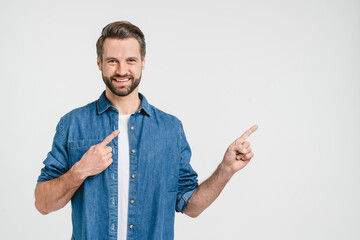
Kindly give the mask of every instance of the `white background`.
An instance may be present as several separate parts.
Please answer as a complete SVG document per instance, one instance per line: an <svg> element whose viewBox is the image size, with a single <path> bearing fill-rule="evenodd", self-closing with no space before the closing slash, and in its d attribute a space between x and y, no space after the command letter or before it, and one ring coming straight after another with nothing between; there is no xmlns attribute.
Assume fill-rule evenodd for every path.
<svg viewBox="0 0 360 240"><path fill-rule="evenodd" d="M0 160L0 239L71 239L70 206L45 216L37 212L34 206L34 188L44 159L51 146L56 125L61 117L70 110L97 99L105 87L96 65L95 43L104 25L117 20L129 20L144 31L147 43L147 62L140 89L150 103L181 118L193 153L192 164L202 182L215 170L229 144L255 123L260 127L250 138L255 156L249 165L235 175L215 202L197 220L177 213L175 227L175 239L274 239L279 240L314 239L360 239L360 165L358 156L360 137L360 2L348 0L267 1L263 0L247 1L111 1L0 1Z"/></svg>

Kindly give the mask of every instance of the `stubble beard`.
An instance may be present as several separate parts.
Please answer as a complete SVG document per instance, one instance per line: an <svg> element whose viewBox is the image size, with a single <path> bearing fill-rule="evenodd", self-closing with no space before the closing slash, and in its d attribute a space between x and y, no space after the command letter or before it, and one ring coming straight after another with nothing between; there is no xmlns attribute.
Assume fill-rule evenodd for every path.
<svg viewBox="0 0 360 240"><path fill-rule="evenodd" d="M114 75L109 78L105 76L102 73L102 77L105 84L110 90L114 95L121 96L127 96L133 92L138 86L139 85L141 80L142 74L141 74L139 78L135 78L131 75L119 76L121 75ZM116 80L113 79L116 77L126 77L130 78L130 86L116 86L112 83Z"/></svg>

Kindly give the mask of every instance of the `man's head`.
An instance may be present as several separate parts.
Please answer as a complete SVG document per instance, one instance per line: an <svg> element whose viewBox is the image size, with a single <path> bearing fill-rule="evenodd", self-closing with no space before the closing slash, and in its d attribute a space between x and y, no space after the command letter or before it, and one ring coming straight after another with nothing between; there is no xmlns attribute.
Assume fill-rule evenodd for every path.
<svg viewBox="0 0 360 240"><path fill-rule="evenodd" d="M123 39L131 38L135 38L138 41L140 48L141 57L142 61L145 57L146 53L146 45L144 35L142 31L136 26L126 21L118 21L109 24L103 28L101 36L99 38L96 43L97 53L98 58L102 61L103 55L103 45L106 38Z"/></svg>
<svg viewBox="0 0 360 240"><path fill-rule="evenodd" d="M137 26L125 21L111 23L104 27L101 35L96 43L98 60L97 58L97 63L101 71L104 82L109 90L114 94L118 96L126 96L133 92L138 86L141 79L142 69L144 69L146 48L144 35Z"/></svg>

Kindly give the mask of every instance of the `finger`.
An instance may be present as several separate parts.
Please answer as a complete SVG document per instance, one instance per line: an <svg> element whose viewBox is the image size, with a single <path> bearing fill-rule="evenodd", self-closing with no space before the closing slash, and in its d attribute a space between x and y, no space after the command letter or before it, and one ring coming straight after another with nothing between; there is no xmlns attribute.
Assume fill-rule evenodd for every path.
<svg viewBox="0 0 360 240"><path fill-rule="evenodd" d="M231 150L236 151L237 156L239 154L244 154L248 153L247 149L245 147L244 148L242 144L235 144L237 145L233 145L231 149Z"/></svg>
<svg viewBox="0 0 360 240"><path fill-rule="evenodd" d="M107 166L112 165L110 164L114 161L113 160L111 157L107 162Z"/></svg>
<svg viewBox="0 0 360 240"><path fill-rule="evenodd" d="M240 140L245 141L250 135L258 129L258 127L259 126L255 125L253 126L249 129L240 137L237 139Z"/></svg>
<svg viewBox="0 0 360 240"><path fill-rule="evenodd" d="M112 147L109 146L105 148L105 153L111 153L112 151Z"/></svg>
<svg viewBox="0 0 360 240"><path fill-rule="evenodd" d="M116 130L114 131L109 135L100 143L99 144L99 145L104 147L112 141L120 132L119 130Z"/></svg>
<svg viewBox="0 0 360 240"><path fill-rule="evenodd" d="M237 155L236 159L238 160L245 161L250 161L254 155L254 154L255 153L251 152L245 155Z"/></svg>
<svg viewBox="0 0 360 240"><path fill-rule="evenodd" d="M245 148L249 148L250 146L250 142L246 141L242 143L242 147Z"/></svg>
<svg viewBox="0 0 360 240"><path fill-rule="evenodd" d="M249 148L242 148L238 150L240 151L236 151L236 156L240 156L241 157L247 154L251 153L252 150L251 147L247 147Z"/></svg>
<svg viewBox="0 0 360 240"><path fill-rule="evenodd" d="M111 152L105 155L105 159L107 160L111 158L112 158L112 153Z"/></svg>
<svg viewBox="0 0 360 240"><path fill-rule="evenodd" d="M255 153L251 152L247 154L243 157L243 160L251 160L254 155L254 154Z"/></svg>

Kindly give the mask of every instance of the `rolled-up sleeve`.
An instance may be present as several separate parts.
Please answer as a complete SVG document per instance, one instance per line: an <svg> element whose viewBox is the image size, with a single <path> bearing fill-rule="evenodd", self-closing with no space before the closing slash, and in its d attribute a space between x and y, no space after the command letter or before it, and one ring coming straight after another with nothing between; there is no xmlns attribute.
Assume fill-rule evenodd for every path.
<svg viewBox="0 0 360 240"><path fill-rule="evenodd" d="M180 124L180 142L181 146L180 161L179 177L177 197L176 204L176 211L182 213L193 193L198 185L197 174L190 165L191 151L190 147L186 139L182 124Z"/></svg>
<svg viewBox="0 0 360 240"><path fill-rule="evenodd" d="M56 132L54 137L51 151L48 154L46 158L43 163L44 163L44 167L41 169L41 173L37 180L37 184L41 182L51 180L58 177L62 175L68 171L68 154L66 140L64 132L64 120L62 117L56 128Z"/></svg>

